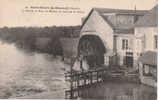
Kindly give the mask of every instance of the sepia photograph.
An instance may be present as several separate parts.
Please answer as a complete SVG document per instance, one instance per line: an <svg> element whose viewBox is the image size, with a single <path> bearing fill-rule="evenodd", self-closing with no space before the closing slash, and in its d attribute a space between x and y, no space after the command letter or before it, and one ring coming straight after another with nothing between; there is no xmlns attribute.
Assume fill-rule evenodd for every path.
<svg viewBox="0 0 158 100"><path fill-rule="evenodd" d="M157 77L158 55L158 0L80 0L1 0L0 3L0 99L41 99L64 100L157 100Z"/></svg>

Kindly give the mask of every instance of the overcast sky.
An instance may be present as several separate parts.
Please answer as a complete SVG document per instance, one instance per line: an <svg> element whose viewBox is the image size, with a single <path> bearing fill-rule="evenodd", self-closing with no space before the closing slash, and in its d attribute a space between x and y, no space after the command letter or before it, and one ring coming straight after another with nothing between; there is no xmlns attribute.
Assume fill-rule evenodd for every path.
<svg viewBox="0 0 158 100"><path fill-rule="evenodd" d="M0 0L0 27L9 26L7 27L26 26L54 26L54 25L58 26L63 25L61 26L80 25L81 23L81 17L86 16L90 10L94 7L112 8L129 9L134 9L136 4L136 8L139 9L146 10L150 9L155 5L157 4L158 0ZM81 13L51 13L43 12L45 13L37 12L32 13L30 12L25 12L23 11L26 6L32 6L37 7L41 6L48 7L66 7L81 8L79 9L83 12Z"/></svg>

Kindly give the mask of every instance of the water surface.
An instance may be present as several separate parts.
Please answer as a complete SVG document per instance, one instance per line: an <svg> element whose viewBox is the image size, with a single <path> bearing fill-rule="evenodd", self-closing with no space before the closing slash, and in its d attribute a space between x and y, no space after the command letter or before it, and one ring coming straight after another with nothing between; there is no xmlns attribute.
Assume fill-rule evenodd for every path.
<svg viewBox="0 0 158 100"><path fill-rule="evenodd" d="M23 96L37 94L35 93L50 92L62 91L64 92L64 88L66 88L66 85L64 79L64 67L68 65L63 64L59 58L55 58L51 55L42 53L32 52L28 50L17 48L15 44L8 44L0 42L0 98L14 98ZM64 93L59 96L63 98Z"/></svg>
<svg viewBox="0 0 158 100"><path fill-rule="evenodd" d="M43 98L47 99L48 98L56 99L57 98L63 98L64 100L64 93L66 88L68 88L68 84L64 81L64 74L65 70L64 69L68 66L63 63L60 58L55 58L51 55L47 54L32 52L22 49L17 48L14 44L7 44L0 42L0 98L15 98L19 97L32 98L39 98L37 99ZM81 95L80 98L85 99L109 100L156 100L156 89L146 86L146 85L130 83L114 82L105 82L104 84L100 84L91 88L85 89L81 91ZM39 95L34 97L31 95L39 94L41 93L45 93L47 94Z"/></svg>
<svg viewBox="0 0 158 100"><path fill-rule="evenodd" d="M100 84L87 89L83 89L81 92L81 96L79 96L83 99L93 99L98 100L96 99L103 100L157 100L156 97L157 93L156 92L157 90L156 89L149 86L143 85L144 84L139 84L123 82L110 82L106 81L108 82L102 83Z"/></svg>

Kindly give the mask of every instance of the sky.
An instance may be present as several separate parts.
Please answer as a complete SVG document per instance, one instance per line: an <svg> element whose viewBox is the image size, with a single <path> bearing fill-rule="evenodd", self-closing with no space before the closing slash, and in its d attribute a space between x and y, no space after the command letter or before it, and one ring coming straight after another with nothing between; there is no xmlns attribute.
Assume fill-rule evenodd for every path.
<svg viewBox="0 0 158 100"><path fill-rule="evenodd" d="M0 3L0 27L6 27L4 26L11 27L23 27L23 26L27 27L31 27L38 26L36 27L51 26L68 26L81 25L81 18L86 16L93 7L106 8L125 9L135 9L135 5L137 10L148 10L150 9L157 4L158 4L158 0L1 0ZM31 9L28 7L41 7L39 6L44 7L59 7L57 8L66 7L72 8L65 11L75 11L79 10L81 12L79 13L70 13L42 12L33 12L27 11ZM46 8L44 9L42 8L43 11L48 10L52 10ZM36 8L32 9L30 10L40 10ZM59 11L59 9L54 9L57 11ZM62 8L60 11L64 11Z"/></svg>

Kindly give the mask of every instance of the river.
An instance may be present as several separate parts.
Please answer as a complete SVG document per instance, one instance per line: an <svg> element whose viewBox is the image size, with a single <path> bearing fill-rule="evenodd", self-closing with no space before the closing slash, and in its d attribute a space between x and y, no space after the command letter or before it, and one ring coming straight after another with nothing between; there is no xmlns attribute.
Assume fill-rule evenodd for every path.
<svg viewBox="0 0 158 100"><path fill-rule="evenodd" d="M34 94L46 92L50 92L63 91L58 97L63 98L64 98L64 89L68 86L65 85L64 76L64 72L65 68L67 65L63 63L62 63L60 58L55 58L51 55L46 54L42 53L37 53L24 50L20 49L15 46L15 44L8 44L0 42L0 98L14 98L21 97Z"/></svg>
<svg viewBox="0 0 158 100"><path fill-rule="evenodd" d="M67 65L62 62L60 57L55 58L51 55L42 53L31 52L20 49L15 46L15 44L8 44L0 42L0 98L20 98L47 99L53 99L60 98L64 99L64 94L65 90L68 86L68 85L64 80L64 76L65 68L68 68L68 65ZM91 98L89 99L118 100L156 100L156 89L144 85L131 83L111 82L105 82L107 83L100 84L91 88L87 89L84 89L81 94L82 94L80 98L82 99L86 99Z"/></svg>

